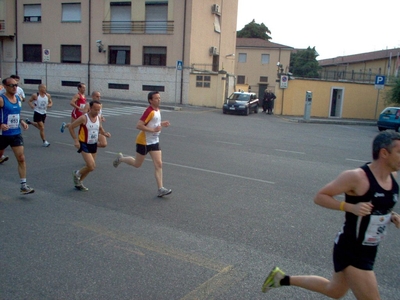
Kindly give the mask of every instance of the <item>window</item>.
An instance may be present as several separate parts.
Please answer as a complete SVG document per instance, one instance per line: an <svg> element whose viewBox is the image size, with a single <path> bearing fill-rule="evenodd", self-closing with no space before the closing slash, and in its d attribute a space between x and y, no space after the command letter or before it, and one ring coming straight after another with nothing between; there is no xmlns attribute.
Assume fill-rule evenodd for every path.
<svg viewBox="0 0 400 300"><path fill-rule="evenodd" d="M214 21L214 31L220 33L221 31L221 26L220 17L221 19L220 15L215 14Z"/></svg>
<svg viewBox="0 0 400 300"><path fill-rule="evenodd" d="M27 4L25 5L24 6L24 22L41 22L41 4Z"/></svg>
<svg viewBox="0 0 400 300"><path fill-rule="evenodd" d="M268 54L262 54L261 56L261 60L262 64L269 64L270 60L270 55Z"/></svg>
<svg viewBox="0 0 400 300"><path fill-rule="evenodd" d="M239 53L238 62L241 63L246 63L247 59L247 54L245 53Z"/></svg>
<svg viewBox="0 0 400 300"><path fill-rule="evenodd" d="M201 87L210 88L211 78L211 76L207 75L206 76L198 75L196 77L196 87Z"/></svg>
<svg viewBox="0 0 400 300"><path fill-rule="evenodd" d="M130 65L130 46L110 46L109 49L109 64L126 65Z"/></svg>
<svg viewBox="0 0 400 300"><path fill-rule="evenodd" d="M162 3L156 2L158 3L146 3L146 11L145 15L146 25L146 33L157 34L163 34L167 33L168 10L168 3Z"/></svg>
<svg viewBox="0 0 400 300"><path fill-rule="evenodd" d="M143 50L143 65L164 66L166 66L166 54L167 50L166 47L144 47Z"/></svg>
<svg viewBox="0 0 400 300"><path fill-rule="evenodd" d="M243 75L238 75L237 78L237 84L245 84L245 76Z"/></svg>
<svg viewBox="0 0 400 300"><path fill-rule="evenodd" d="M63 3L62 6L62 22L80 22L81 20L81 4L79 3Z"/></svg>
<svg viewBox="0 0 400 300"><path fill-rule="evenodd" d="M64 63L81 63L81 45L61 45L61 62Z"/></svg>
<svg viewBox="0 0 400 300"><path fill-rule="evenodd" d="M110 17L111 23L111 33L130 33L131 31L131 2L111 2L110 4L111 18Z"/></svg>
<svg viewBox="0 0 400 300"><path fill-rule="evenodd" d="M42 62L42 45L32 45L24 44L23 47L23 61L26 62Z"/></svg>
<svg viewBox="0 0 400 300"><path fill-rule="evenodd" d="M260 77L259 81L262 82L268 82L268 77L266 76L260 76Z"/></svg>
<svg viewBox="0 0 400 300"><path fill-rule="evenodd" d="M129 84L112 83L111 83L109 83L108 86L109 89L116 89L129 90Z"/></svg>
<svg viewBox="0 0 400 300"><path fill-rule="evenodd" d="M142 90L145 91L155 91L164 92L165 90L165 86L149 85L142 85Z"/></svg>

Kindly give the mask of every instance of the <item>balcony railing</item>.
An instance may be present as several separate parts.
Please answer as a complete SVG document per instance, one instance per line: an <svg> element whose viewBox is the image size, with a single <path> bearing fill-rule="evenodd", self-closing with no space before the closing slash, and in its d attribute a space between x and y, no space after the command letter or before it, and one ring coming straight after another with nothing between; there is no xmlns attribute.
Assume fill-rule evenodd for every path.
<svg viewBox="0 0 400 300"><path fill-rule="evenodd" d="M114 34L173 34L174 28L174 21L102 21L102 28L104 35L109 33Z"/></svg>

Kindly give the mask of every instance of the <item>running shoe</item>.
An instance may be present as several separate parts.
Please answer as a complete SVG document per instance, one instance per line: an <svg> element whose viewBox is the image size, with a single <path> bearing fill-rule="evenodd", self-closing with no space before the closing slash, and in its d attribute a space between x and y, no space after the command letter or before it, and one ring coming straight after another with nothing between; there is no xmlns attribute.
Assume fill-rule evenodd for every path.
<svg viewBox="0 0 400 300"><path fill-rule="evenodd" d="M163 187L159 189L158 190L158 197L162 197L166 195L168 195L172 193L172 191L173 190L169 189Z"/></svg>
<svg viewBox="0 0 400 300"><path fill-rule="evenodd" d="M29 194L34 193L34 189L25 184L23 185L22 185L20 190L21 194Z"/></svg>
<svg viewBox="0 0 400 300"><path fill-rule="evenodd" d="M0 158L0 164L1 164L9 159L9 157L7 156L2 155Z"/></svg>
<svg viewBox="0 0 400 300"><path fill-rule="evenodd" d="M123 156L123 155L122 153L118 153L116 158L114 159L113 164L114 167L117 168L121 162L120 160Z"/></svg>
<svg viewBox="0 0 400 300"><path fill-rule="evenodd" d="M76 171L73 171L73 182L75 186L79 186L81 185L80 180L80 178L77 174L78 170L74 170Z"/></svg>
<svg viewBox="0 0 400 300"><path fill-rule="evenodd" d="M49 147L50 145L51 144L47 141L44 141L43 143L43 147Z"/></svg>
<svg viewBox="0 0 400 300"><path fill-rule="evenodd" d="M90 190L86 187L80 182L80 184L75 186L76 189L80 191L86 191Z"/></svg>
<svg viewBox="0 0 400 300"><path fill-rule="evenodd" d="M66 124L64 121L61 125L60 129L61 133L65 133L64 132L66 126Z"/></svg>
<svg viewBox="0 0 400 300"><path fill-rule="evenodd" d="M285 273L277 267L274 267L267 277L262 287L262 292L265 293L270 290L270 289L279 287L281 286L280 281L285 277Z"/></svg>
<svg viewBox="0 0 400 300"><path fill-rule="evenodd" d="M25 121L27 124L32 124L30 120L28 119L30 118L26 118Z"/></svg>

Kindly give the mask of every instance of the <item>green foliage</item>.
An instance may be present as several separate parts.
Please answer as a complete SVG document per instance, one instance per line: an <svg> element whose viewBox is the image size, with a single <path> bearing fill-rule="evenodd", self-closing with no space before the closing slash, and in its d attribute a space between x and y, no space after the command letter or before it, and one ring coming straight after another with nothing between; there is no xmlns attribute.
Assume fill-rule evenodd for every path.
<svg viewBox="0 0 400 300"><path fill-rule="evenodd" d="M264 40L268 40L272 38L272 37L267 34L267 33L271 34L270 30L266 27L264 23L259 24L255 22L254 18L250 23L244 26L244 28L239 31L237 31L237 37L240 38L259 38Z"/></svg>
<svg viewBox="0 0 400 300"><path fill-rule="evenodd" d="M315 47L309 47L304 50L299 50L295 53L291 53L290 66L290 71L295 77L310 78L319 78L319 72L320 68L319 64L317 60L318 53L316 52Z"/></svg>
<svg viewBox="0 0 400 300"><path fill-rule="evenodd" d="M395 82L391 85L389 85L385 87L386 89L384 96L385 103L388 105L400 105L400 78L397 78Z"/></svg>

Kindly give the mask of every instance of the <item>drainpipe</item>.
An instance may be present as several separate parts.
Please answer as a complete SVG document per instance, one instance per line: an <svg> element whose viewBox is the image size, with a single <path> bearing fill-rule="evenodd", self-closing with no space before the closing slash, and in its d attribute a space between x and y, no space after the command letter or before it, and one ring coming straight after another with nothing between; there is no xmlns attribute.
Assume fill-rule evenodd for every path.
<svg viewBox="0 0 400 300"><path fill-rule="evenodd" d="M91 94L91 90L90 86L91 80L90 68L91 60L91 39L91 0L89 0L89 12L88 37L88 75L87 85L89 94Z"/></svg>
<svg viewBox="0 0 400 300"><path fill-rule="evenodd" d="M15 34L14 32L15 40L15 49L16 53L15 60L15 74L18 75L18 0L16 0L15 3Z"/></svg>
<svg viewBox="0 0 400 300"><path fill-rule="evenodd" d="M186 42L185 44L186 25L186 18L187 4L187 0L185 0L184 3L184 17L183 32L183 36L182 55L182 61L183 67L181 73L180 93L180 98L179 103L182 104L183 102L183 92L184 80L184 76L185 56L185 48Z"/></svg>

